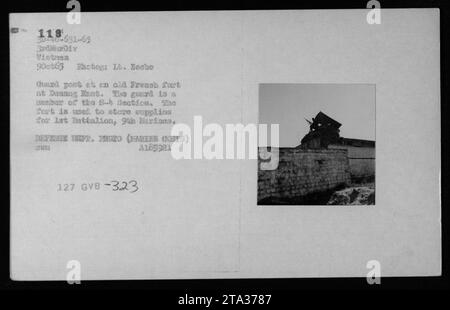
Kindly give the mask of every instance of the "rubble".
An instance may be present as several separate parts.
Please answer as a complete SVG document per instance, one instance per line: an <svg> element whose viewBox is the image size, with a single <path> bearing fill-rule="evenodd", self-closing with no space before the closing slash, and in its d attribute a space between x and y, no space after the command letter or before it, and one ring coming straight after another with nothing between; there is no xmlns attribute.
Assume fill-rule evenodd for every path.
<svg viewBox="0 0 450 310"><path fill-rule="evenodd" d="M375 205L375 191L374 184L367 184L369 185L360 186L348 187L342 190L336 191L330 198L327 205Z"/></svg>

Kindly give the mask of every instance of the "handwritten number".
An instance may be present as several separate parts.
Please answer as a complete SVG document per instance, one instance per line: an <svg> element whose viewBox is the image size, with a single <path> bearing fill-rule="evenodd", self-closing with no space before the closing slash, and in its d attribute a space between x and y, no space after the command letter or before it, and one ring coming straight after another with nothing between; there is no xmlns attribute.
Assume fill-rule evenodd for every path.
<svg viewBox="0 0 450 310"><path fill-rule="evenodd" d="M137 181L133 180L129 182L131 187L132 187L132 190L129 192L133 193L137 191L139 189L137 185Z"/></svg>
<svg viewBox="0 0 450 310"><path fill-rule="evenodd" d="M119 186L118 188L119 182L117 181L113 181L111 182L112 184L112 189L113 191L117 191L119 190Z"/></svg>
<svg viewBox="0 0 450 310"><path fill-rule="evenodd" d="M139 188L137 185L137 181L133 180L129 181L130 182L123 181L121 182L116 180L112 180L110 185L111 185L113 191L124 191L126 190L132 193L136 192Z"/></svg>

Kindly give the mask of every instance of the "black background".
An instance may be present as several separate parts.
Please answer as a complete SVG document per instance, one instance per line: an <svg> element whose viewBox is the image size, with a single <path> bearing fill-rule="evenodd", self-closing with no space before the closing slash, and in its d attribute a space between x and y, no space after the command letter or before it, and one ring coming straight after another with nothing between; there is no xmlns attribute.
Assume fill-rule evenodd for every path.
<svg viewBox="0 0 450 310"><path fill-rule="evenodd" d="M65 0L53 1L26 1L12 1L0 4L2 12L1 43L1 65L0 72L2 79L1 104L8 107L1 112L0 132L3 136L1 144L1 174L3 181L1 186L0 229L0 289L12 292L27 290L57 290L61 293L69 291L98 291L107 289L146 290L149 298L146 308L156 302L177 306L178 297L187 293L191 296L213 296L218 299L223 294L272 294L271 305L302 302L296 292L303 290L357 290L361 292L406 289L445 290L449 289L448 248L449 244L448 229L448 211L446 204L448 200L448 182L446 178L448 171L448 130L445 116L448 116L449 89L448 68L449 9L449 1L394 1L380 0L381 8L422 8L435 7L440 8L441 52L441 92L442 208L442 277L427 277L381 278L381 285L368 285L366 278L258 279L204 280L150 280L128 281L82 281L80 285L69 285L66 281L46 282L37 281L29 282L11 281L9 275L9 233L10 203L9 110L9 38L8 12L67 12ZM109 11L156 11L179 10L228 10L295 9L364 9L368 1L297 1L293 2L279 1L264 2L260 1L221 1L215 2L183 1L141 1L131 0L114 2L108 1L80 0L82 12ZM319 298L316 305L322 304L323 300Z"/></svg>

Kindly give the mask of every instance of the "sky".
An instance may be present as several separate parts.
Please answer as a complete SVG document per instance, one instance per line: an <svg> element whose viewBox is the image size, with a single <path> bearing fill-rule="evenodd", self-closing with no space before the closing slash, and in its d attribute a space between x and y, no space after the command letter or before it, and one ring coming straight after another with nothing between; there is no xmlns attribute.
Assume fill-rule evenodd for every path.
<svg viewBox="0 0 450 310"><path fill-rule="evenodd" d="M311 120L320 111L341 123L340 132L340 137L371 140L375 140L375 84L260 84L259 93L259 124L279 124L280 138L280 147L287 147L298 146L304 135L308 133L310 127L304 118Z"/></svg>

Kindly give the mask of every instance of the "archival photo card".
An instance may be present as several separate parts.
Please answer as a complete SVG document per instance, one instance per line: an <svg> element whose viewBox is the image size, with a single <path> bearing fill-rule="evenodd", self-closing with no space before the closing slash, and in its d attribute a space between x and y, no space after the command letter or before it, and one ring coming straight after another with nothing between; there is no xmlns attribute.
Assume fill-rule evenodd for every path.
<svg viewBox="0 0 450 310"><path fill-rule="evenodd" d="M259 84L259 120L264 124L279 124L279 148L270 147L270 155L275 153L276 163L270 167L260 158L258 168L258 205L375 205L375 98L376 86L372 84ZM260 147L260 153L268 152L267 147Z"/></svg>
<svg viewBox="0 0 450 310"><path fill-rule="evenodd" d="M357 277L367 278L369 262L379 262L383 277L440 275L441 271L440 138L440 64L439 9L382 9L381 24L367 23L367 8L352 10L279 10L136 12L29 13L10 13L10 199L10 277L15 281L59 281L169 279Z"/></svg>

